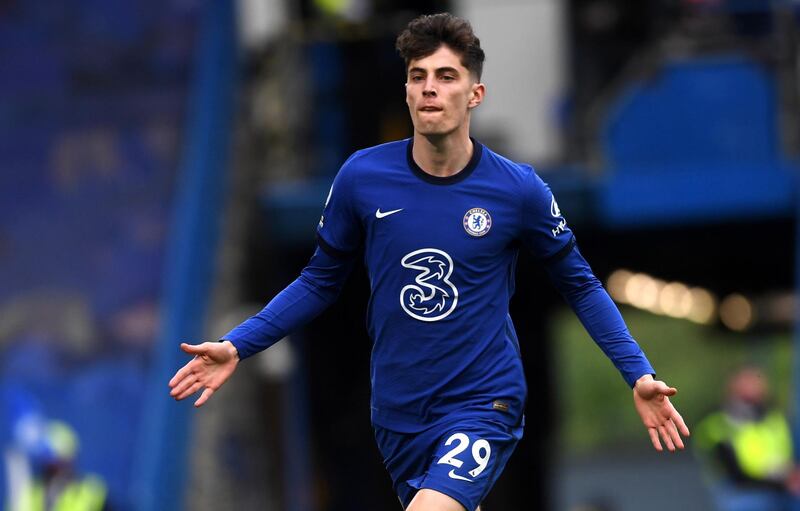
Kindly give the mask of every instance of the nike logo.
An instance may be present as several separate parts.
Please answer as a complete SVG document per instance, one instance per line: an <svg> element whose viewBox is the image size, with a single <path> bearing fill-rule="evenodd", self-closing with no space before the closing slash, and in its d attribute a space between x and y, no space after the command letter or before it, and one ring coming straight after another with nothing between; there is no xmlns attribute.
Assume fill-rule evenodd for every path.
<svg viewBox="0 0 800 511"><path fill-rule="evenodd" d="M376 218L380 219L399 212L403 210L403 208L398 209L384 212L381 212L380 208L378 208L375 214Z"/></svg>
<svg viewBox="0 0 800 511"><path fill-rule="evenodd" d="M466 481L468 482L472 482L474 481L470 479L462 476L460 476L454 473L454 469L451 469L451 470L448 474L449 477L453 479Z"/></svg>

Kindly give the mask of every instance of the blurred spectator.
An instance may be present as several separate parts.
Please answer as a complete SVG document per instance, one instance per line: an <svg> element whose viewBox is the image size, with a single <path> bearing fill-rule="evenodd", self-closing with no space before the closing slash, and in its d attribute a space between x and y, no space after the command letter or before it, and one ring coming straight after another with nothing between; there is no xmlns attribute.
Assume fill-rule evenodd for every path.
<svg viewBox="0 0 800 511"><path fill-rule="evenodd" d="M77 472L75 462L79 446L78 437L72 428L64 422L45 418L33 401L27 395L6 388L3 396L5 412L10 440L4 449L4 464L6 495L4 508L10 511L100 511L106 508L106 485L97 475L82 475Z"/></svg>
<svg viewBox="0 0 800 511"><path fill-rule="evenodd" d="M793 461L793 449L790 428L787 420L782 412L770 407L768 383L762 371L754 367L745 367L734 374L728 382L727 397L722 409L705 418L697 428L695 445L706 464L712 484L712 495L719 511L779 511L788 510L791 503L800 501L800 472Z"/></svg>

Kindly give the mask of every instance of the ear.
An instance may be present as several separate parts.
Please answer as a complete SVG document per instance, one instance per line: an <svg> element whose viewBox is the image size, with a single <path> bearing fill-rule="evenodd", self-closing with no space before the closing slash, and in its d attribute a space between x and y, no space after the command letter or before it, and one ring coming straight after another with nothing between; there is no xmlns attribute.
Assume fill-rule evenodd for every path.
<svg viewBox="0 0 800 511"><path fill-rule="evenodd" d="M483 100L485 96L486 89L484 83L476 83L472 85L471 96L468 103L468 108L472 109L478 106Z"/></svg>

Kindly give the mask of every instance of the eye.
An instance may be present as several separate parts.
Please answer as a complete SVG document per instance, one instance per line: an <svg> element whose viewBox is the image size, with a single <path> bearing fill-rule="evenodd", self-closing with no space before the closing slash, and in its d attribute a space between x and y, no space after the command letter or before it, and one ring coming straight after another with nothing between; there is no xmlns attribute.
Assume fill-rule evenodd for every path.
<svg viewBox="0 0 800 511"><path fill-rule="evenodd" d="M412 75L409 79L413 82L419 82L423 80L423 77L420 75Z"/></svg>
<svg viewBox="0 0 800 511"><path fill-rule="evenodd" d="M455 80L455 77L451 75L443 75L441 78L442 80L447 81L451 81Z"/></svg>

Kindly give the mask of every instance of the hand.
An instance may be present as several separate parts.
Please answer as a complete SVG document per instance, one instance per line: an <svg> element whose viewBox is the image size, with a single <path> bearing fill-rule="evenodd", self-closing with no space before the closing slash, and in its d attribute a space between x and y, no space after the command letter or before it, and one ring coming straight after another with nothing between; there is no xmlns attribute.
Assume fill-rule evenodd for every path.
<svg viewBox="0 0 800 511"><path fill-rule="evenodd" d="M200 407L209 399L216 390L224 384L235 370L239 361L238 351L228 340L223 342L207 342L197 345L190 345L186 343L181 343L180 347L185 352L195 357L180 369L176 373L169 382L170 395L177 400L181 400L193 394L202 388L204 389L201 395L194 403L194 407Z"/></svg>
<svg viewBox="0 0 800 511"><path fill-rule="evenodd" d="M659 436L665 443L669 451L674 452L676 448L684 450L684 444L681 438L681 434L688 437L690 432L683 419L671 403L668 396L672 396L677 393L677 389L667 386L664 382L654 380L652 375L644 375L636 383L633 390L634 402L636 409L648 431L652 444L657 451L663 451Z"/></svg>

